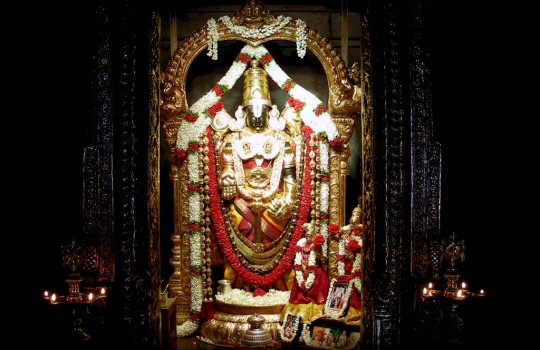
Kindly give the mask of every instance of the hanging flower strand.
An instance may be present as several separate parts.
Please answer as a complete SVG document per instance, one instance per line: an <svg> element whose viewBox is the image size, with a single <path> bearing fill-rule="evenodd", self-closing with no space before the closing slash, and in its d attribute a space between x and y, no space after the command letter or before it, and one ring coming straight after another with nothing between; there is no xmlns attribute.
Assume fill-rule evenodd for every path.
<svg viewBox="0 0 540 350"><path fill-rule="evenodd" d="M292 21L291 17L279 15L276 19L276 23L263 26L259 28L251 28L235 25L229 16L222 16L217 20L224 24L227 29L236 34L248 39L261 39L266 38L280 30ZM212 18L207 21L207 34L206 39L208 50L207 55L211 57L213 61L218 59L218 45L219 33L217 29L217 21ZM299 58L303 58L305 55L307 46L306 39L306 23L298 18L295 22L296 26L296 38L297 54Z"/></svg>
<svg viewBox="0 0 540 350"><path fill-rule="evenodd" d="M207 38L206 36L208 49L207 55L211 57L212 60L217 60L218 58L218 46L217 42L218 40L219 34L217 30L217 25L216 20L212 18L207 21Z"/></svg>
<svg viewBox="0 0 540 350"><path fill-rule="evenodd" d="M303 21L299 19L295 20L296 26L296 40L297 54L299 58L303 58L305 56L307 47L306 28L306 23Z"/></svg>

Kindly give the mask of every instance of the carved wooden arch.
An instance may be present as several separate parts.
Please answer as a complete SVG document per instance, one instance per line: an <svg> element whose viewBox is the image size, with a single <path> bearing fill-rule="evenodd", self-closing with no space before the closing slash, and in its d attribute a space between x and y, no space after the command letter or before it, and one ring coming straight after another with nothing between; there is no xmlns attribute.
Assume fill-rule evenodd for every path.
<svg viewBox="0 0 540 350"><path fill-rule="evenodd" d="M186 176L186 167L176 160L176 138L183 114L188 108L186 93L186 83L189 69L197 56L207 48L208 25L205 25L181 42L170 61L163 75L163 85L161 91L160 110L165 142L169 147L170 178L173 182L174 199L174 232L172 236L173 245L171 262L174 271L169 281L172 295L177 297L178 307L177 320L181 322L189 316L189 289L184 287L189 285L189 263L188 240L185 233L188 222L187 212L181 208L187 201ZM327 104L328 111L334 120L343 141L341 149L331 151L330 160L331 169L329 218L332 223L342 226L346 224L346 179L348 172L349 143L352 136L355 123L360 122L361 108L361 96L359 83L359 73L350 72L339 54L329 41L316 30L306 26L307 47L319 60L327 77L329 97ZM231 31L221 22L217 21L218 41L239 41L255 46L269 41L282 40L296 42L296 23L292 19L288 24L267 37L256 40L243 37ZM278 22L275 17L263 7L261 1L247 1L248 2L232 17L233 23L250 28L254 28ZM330 259L329 264L331 268L336 266L337 247L330 247L330 252L334 249L334 254L329 254ZM329 271L330 276L336 272Z"/></svg>

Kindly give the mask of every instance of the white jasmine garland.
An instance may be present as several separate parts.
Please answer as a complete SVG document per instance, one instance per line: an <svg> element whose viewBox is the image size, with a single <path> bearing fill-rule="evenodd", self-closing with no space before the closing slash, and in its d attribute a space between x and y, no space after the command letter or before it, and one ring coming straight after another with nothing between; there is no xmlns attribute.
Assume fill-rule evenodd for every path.
<svg viewBox="0 0 540 350"><path fill-rule="evenodd" d="M259 28L249 28L235 25L229 16L223 16L219 18L219 22L220 21L230 30L234 33L243 37L243 38L247 38L262 39L267 37L273 34L285 26L291 21L290 17L280 15L276 18L278 23L263 26Z"/></svg>
<svg viewBox="0 0 540 350"><path fill-rule="evenodd" d="M262 45L254 46L248 44L244 46L244 48L240 51L247 55L260 60L262 57L268 53L267 49Z"/></svg>
<svg viewBox="0 0 540 350"><path fill-rule="evenodd" d="M190 279L192 296L190 306L191 311L195 313L200 313L202 306L202 301L203 297L202 295L203 285L202 276L199 274L192 274ZM200 270L199 265L194 268Z"/></svg>
<svg viewBox="0 0 540 350"><path fill-rule="evenodd" d="M323 246L325 249L327 243L328 229L328 225L321 225L320 229L320 233L325 239L325 243L324 241Z"/></svg>
<svg viewBox="0 0 540 350"><path fill-rule="evenodd" d="M213 88L193 104L189 111L197 117L196 122L190 122L184 119L182 121L177 134L177 149L188 149L189 143L192 141L197 141L204 130L211 124L212 118L203 113L219 101L221 97L217 95ZM216 85L220 85L225 86L228 91L231 88L237 80L241 77L247 66L247 63L241 61L235 60L225 75Z"/></svg>
<svg viewBox="0 0 540 350"><path fill-rule="evenodd" d="M307 45L306 30L306 23L303 21L299 19L295 20L296 26L296 38L297 54L299 58L303 58L305 56L306 52Z"/></svg>
<svg viewBox="0 0 540 350"><path fill-rule="evenodd" d="M320 171L323 173L329 173L329 156L328 143L323 141L320 141L318 147L319 145L319 163Z"/></svg>
<svg viewBox="0 0 540 350"><path fill-rule="evenodd" d="M199 322L194 321L191 319L187 319L186 321L176 327L177 335L179 337L184 337L188 336L192 334L197 330L199 326Z"/></svg>
<svg viewBox="0 0 540 350"><path fill-rule="evenodd" d="M304 103L305 105L300 112L300 116L303 122L307 125L316 133L325 132L329 140L335 140L339 135L337 128L328 112L324 112L317 116L314 111L322 104L322 101L313 94L296 83L293 88L288 91L288 94L295 99ZM270 77L275 81L278 86L283 87L291 79L277 64L274 59L267 63L265 69Z"/></svg>
<svg viewBox="0 0 540 350"><path fill-rule="evenodd" d="M189 221L192 222L199 222L200 220L200 197L198 193L190 193L188 197L189 217Z"/></svg>
<svg viewBox="0 0 540 350"><path fill-rule="evenodd" d="M191 289L190 309L192 313L199 314L202 308L203 292L202 279L201 274L191 273L190 277ZM190 259L190 269L193 271L200 271L202 258L201 243L201 233L199 229L199 233L192 233L189 235ZM191 190L188 195L188 216L190 222L199 222L201 215L201 198L200 193ZM187 157L188 165L188 177L191 183L199 183L199 158L200 152L190 152ZM177 326L177 336L182 337L189 336L199 328L199 321L195 321L190 317L184 322Z"/></svg>
<svg viewBox="0 0 540 350"><path fill-rule="evenodd" d="M232 32L244 38L262 39L274 34L276 32L284 27L291 21L290 17L280 15L277 18L277 24L268 25L258 28L249 28L242 26L238 26L234 24L229 16L222 16L217 20L221 22ZM217 28L217 23L215 19L212 18L207 21L207 33L206 40L208 49L207 54L213 60L218 60L218 44L219 34ZM306 23L298 18L295 22L296 26L296 38L297 54L299 58L303 58L306 52L307 46Z"/></svg>
<svg viewBox="0 0 540 350"><path fill-rule="evenodd" d="M188 177L190 182L193 183L199 183L198 158L199 157L198 152L190 152L187 157L188 161Z"/></svg>
<svg viewBox="0 0 540 350"><path fill-rule="evenodd" d="M219 34L217 30L217 25L216 20L212 18L207 21L207 42L208 50L207 55L211 57L213 61L218 59L218 46L217 42L218 40Z"/></svg>
<svg viewBox="0 0 540 350"><path fill-rule="evenodd" d="M190 141L199 139L200 134L201 130L203 130L211 123L204 117L200 117L194 122L188 122L186 119L182 120L180 126L178 130L176 146L177 146L177 149L182 149L187 150L189 145ZM209 108L214 104L210 104Z"/></svg>
<svg viewBox="0 0 540 350"><path fill-rule="evenodd" d="M328 214L329 204L329 183L323 180L320 184L320 195L319 197L321 214ZM325 259L328 258L327 251L328 253L328 225L320 225L320 233L325 239L323 245L322 250L324 254L323 256Z"/></svg>
<svg viewBox="0 0 540 350"><path fill-rule="evenodd" d="M290 297L290 291L280 291L273 289L268 290L263 296L253 296L251 292L246 291L242 289L234 288L227 294L217 294L214 298L218 301L228 304L244 306L265 306L286 305Z"/></svg>
<svg viewBox="0 0 540 350"><path fill-rule="evenodd" d="M328 212L329 204L329 200L328 202L329 196L329 186L328 182L322 182L321 185L321 191L320 202L321 210L324 214Z"/></svg>
<svg viewBox="0 0 540 350"><path fill-rule="evenodd" d="M285 85L286 82L291 79L279 66L275 61L276 60L271 60L271 61L267 63L265 69L277 85L281 87L281 86Z"/></svg>
<svg viewBox="0 0 540 350"><path fill-rule="evenodd" d="M201 250L199 249L190 249L190 264L197 269L201 266ZM199 234L193 234L191 235L190 236L190 247L196 247L201 245L200 236Z"/></svg>
<svg viewBox="0 0 540 350"><path fill-rule="evenodd" d="M226 74L218 83L220 85L224 85L230 88L234 85L237 80L241 77L244 72L246 68L247 64L243 63L244 62L235 61L229 70L230 70L230 74ZM245 52L242 53L246 54L253 56L253 54ZM251 51L249 50L244 50L247 51Z"/></svg>
<svg viewBox="0 0 540 350"><path fill-rule="evenodd" d="M318 151L317 158L319 166L319 170L321 174L327 179L329 174L329 153L328 144L326 140L319 140L318 143ZM321 216L328 216L330 191L328 179L324 181L318 181L317 184L319 193L318 199L320 204L320 212ZM320 226L320 233L325 239L322 247L323 257L324 259L328 259L328 226L329 225L325 224Z"/></svg>
<svg viewBox="0 0 540 350"><path fill-rule="evenodd" d="M295 271L295 277L298 284L302 289L309 290L313 285L315 280L316 274L314 269L312 268L316 266L316 255L315 251L316 245L313 245L310 249L308 260L308 268L307 278L305 277L305 273L301 270L302 262L302 250L306 243L305 237L298 241L297 245L300 249L296 252L294 261Z"/></svg>
<svg viewBox="0 0 540 350"><path fill-rule="evenodd" d="M306 103L307 106L311 106L315 107L322 103L323 102L310 92L301 86L297 83L296 84L290 91L291 96L295 97L296 95L302 102ZM309 107L309 111L314 113L313 109Z"/></svg>
<svg viewBox="0 0 540 350"><path fill-rule="evenodd" d="M338 253L341 257L342 256L345 254L345 240L341 239L339 240ZM338 275L340 276L344 276L345 274L345 272L344 261L338 261Z"/></svg>
<svg viewBox="0 0 540 350"><path fill-rule="evenodd" d="M198 315L201 311L202 307L203 292L202 283L202 276L198 274L191 274L190 278L191 288L190 313ZM177 325L177 337L185 337L190 335L198 329L200 321L196 321L189 317L186 321L179 325ZM198 266L191 264L191 269L197 270ZM190 247L194 247L191 244ZM189 237L194 237L193 235ZM199 252L200 255L200 249Z"/></svg>

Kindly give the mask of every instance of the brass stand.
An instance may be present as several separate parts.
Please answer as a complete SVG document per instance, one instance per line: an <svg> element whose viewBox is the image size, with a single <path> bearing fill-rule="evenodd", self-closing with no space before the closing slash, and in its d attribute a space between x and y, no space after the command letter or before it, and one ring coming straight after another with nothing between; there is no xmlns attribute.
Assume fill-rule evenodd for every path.
<svg viewBox="0 0 540 350"><path fill-rule="evenodd" d="M452 298L456 293L458 290L457 281L461 275L457 274L444 274L444 277L447 282L447 286L444 292L444 296L448 298Z"/></svg>
<svg viewBox="0 0 540 350"><path fill-rule="evenodd" d="M476 293L469 290L465 282L459 287L458 282L461 276L458 271L456 262L465 258L464 250L465 246L463 241L457 241L457 237L454 232L450 237L449 241L443 241L443 245L441 249L443 256L448 260L449 265L444 275L445 285L445 289L440 289L434 286L431 282L421 290L420 318L419 322L420 328L420 333L424 333L423 337L433 338L434 343L442 342L453 347L457 347L462 346L463 338L463 327L465 323L460 308L469 298L481 298L485 296L483 289Z"/></svg>
<svg viewBox="0 0 540 350"><path fill-rule="evenodd" d="M66 301L69 302L77 302L81 299L80 290L80 284L82 281L78 273L74 273L69 275L69 277L64 281L67 283L68 287L68 294L66 297Z"/></svg>

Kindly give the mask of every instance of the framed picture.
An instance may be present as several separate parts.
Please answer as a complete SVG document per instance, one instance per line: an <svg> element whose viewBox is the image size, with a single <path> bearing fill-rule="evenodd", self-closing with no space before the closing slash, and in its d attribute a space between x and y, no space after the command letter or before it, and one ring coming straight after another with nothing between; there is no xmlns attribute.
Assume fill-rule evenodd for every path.
<svg viewBox="0 0 540 350"><path fill-rule="evenodd" d="M334 280L331 284L325 305L324 314L333 318L338 318L343 316L348 305L348 300L351 294L350 290L351 286L347 283L342 282L338 282Z"/></svg>
<svg viewBox="0 0 540 350"><path fill-rule="evenodd" d="M327 331L327 328L322 327L318 326L314 326L312 334L311 339L313 343L318 345L322 345L324 344Z"/></svg>
<svg viewBox="0 0 540 350"><path fill-rule="evenodd" d="M359 343L359 333L354 332L350 332L344 329L319 326L314 326L310 334L308 331L304 335L304 341L308 346L321 349L341 349L348 350L354 348Z"/></svg>
<svg viewBox="0 0 540 350"><path fill-rule="evenodd" d="M292 314L286 313L283 320L283 324L280 328L280 335L282 340L286 342L292 342L295 338L298 332L299 325L300 321L298 317Z"/></svg>

